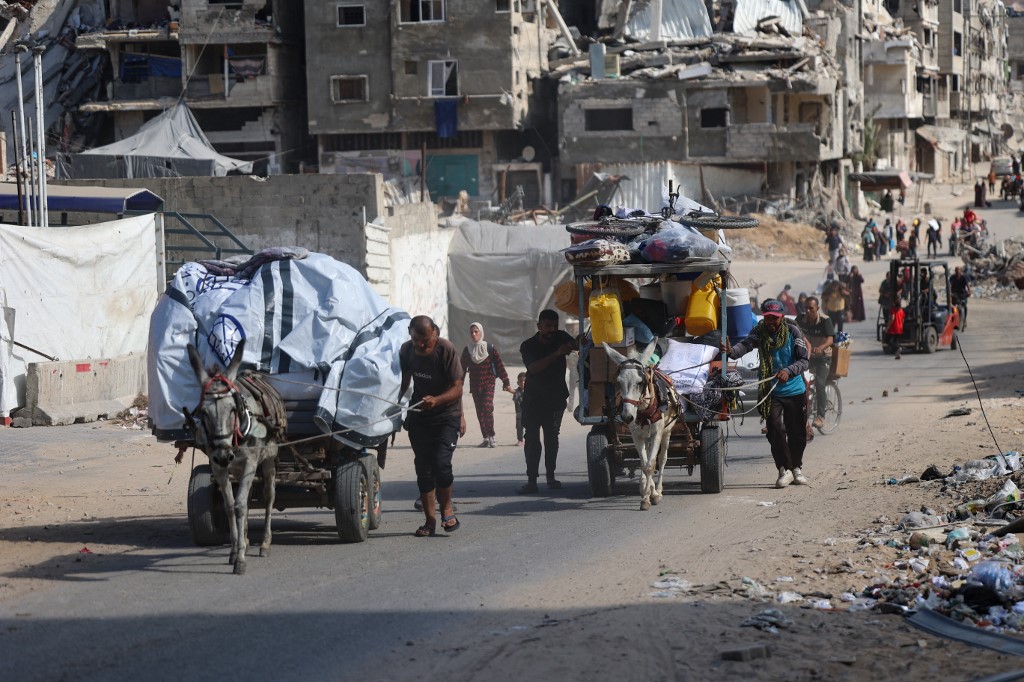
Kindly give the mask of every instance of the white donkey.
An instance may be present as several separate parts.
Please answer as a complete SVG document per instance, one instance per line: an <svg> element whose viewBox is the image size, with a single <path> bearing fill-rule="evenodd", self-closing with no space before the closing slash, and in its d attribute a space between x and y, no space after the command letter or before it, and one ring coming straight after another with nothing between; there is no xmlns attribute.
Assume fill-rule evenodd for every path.
<svg viewBox="0 0 1024 682"><path fill-rule="evenodd" d="M610 362L617 368L616 377L617 388L622 403L619 413L620 420L628 426L641 462L641 510L649 510L652 504L658 504L663 496L663 475L673 427L681 416L682 412L681 406L670 379L652 367L648 367L648 362L657 348L654 339L640 355L633 349L628 358L604 343Z"/></svg>
<svg viewBox="0 0 1024 682"><path fill-rule="evenodd" d="M230 529L231 550L228 563L233 565L235 574L244 574L246 567L245 555L248 545L248 504L250 490L256 471L260 467L264 485L264 496L267 503L263 538L260 548L259 556L268 556L271 542L271 511L274 505L276 466L279 440L284 427L283 406L279 395L267 384L259 384L264 396L256 397L255 388L244 376L236 382L237 373L242 360L245 339L239 342L229 365L223 374L217 369L207 373L196 349L189 343L188 350L191 365L202 387L200 403L191 414L185 409L186 418L192 427L198 444L205 441L205 450L210 459L212 472L223 496ZM237 497L233 492L230 477L233 473L238 481Z"/></svg>

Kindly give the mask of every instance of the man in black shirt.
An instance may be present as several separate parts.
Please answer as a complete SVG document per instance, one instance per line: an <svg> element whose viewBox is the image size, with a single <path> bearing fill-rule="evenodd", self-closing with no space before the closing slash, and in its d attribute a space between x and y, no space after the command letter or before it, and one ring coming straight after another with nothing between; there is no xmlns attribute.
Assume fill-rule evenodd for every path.
<svg viewBox="0 0 1024 682"><path fill-rule="evenodd" d="M417 537L433 536L436 530L435 497L441 511L443 529L448 533L456 530L461 526L452 508L452 487L453 483L452 456L459 437L465 433L465 420L462 412L463 372L456 349L448 340L439 337L439 328L429 316L417 316L412 319L409 328L411 340L402 345L399 355L402 373L401 395L405 394L411 380L413 384L412 405L405 422L413 452L417 482L426 522L414 532Z"/></svg>
<svg viewBox="0 0 1024 682"><path fill-rule="evenodd" d="M814 425L819 428L824 425L824 416L826 408L826 386L830 370L831 357L828 353L833 343L835 333L832 321L829 317L820 314L820 304L816 296L807 297L805 306L806 314L797 320L799 326L807 338L810 361L810 369L813 373L815 386Z"/></svg>
<svg viewBox="0 0 1024 682"><path fill-rule="evenodd" d="M562 486L555 476L559 431L569 392L566 383L566 356L579 345L567 332L558 329L558 316L555 311L547 309L540 312L537 326L538 333L521 344L520 351L527 370L526 383L523 401L523 424L525 432L525 453L528 481L516 491L521 494L537 493L537 481L542 448L540 432L543 428L543 447L548 488L557 489Z"/></svg>
<svg viewBox="0 0 1024 682"><path fill-rule="evenodd" d="M966 330L966 323L968 299L971 295L971 290L968 278L963 272L961 267L956 267L953 275L949 278L952 303L960 308L960 331Z"/></svg>

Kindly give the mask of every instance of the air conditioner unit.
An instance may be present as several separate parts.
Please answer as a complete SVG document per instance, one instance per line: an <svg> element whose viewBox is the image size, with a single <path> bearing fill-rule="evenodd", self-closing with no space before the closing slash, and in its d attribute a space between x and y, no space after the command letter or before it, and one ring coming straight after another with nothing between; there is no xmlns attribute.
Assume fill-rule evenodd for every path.
<svg viewBox="0 0 1024 682"><path fill-rule="evenodd" d="M620 54L605 54L604 64L605 76L607 78L619 78L621 74L620 67Z"/></svg>

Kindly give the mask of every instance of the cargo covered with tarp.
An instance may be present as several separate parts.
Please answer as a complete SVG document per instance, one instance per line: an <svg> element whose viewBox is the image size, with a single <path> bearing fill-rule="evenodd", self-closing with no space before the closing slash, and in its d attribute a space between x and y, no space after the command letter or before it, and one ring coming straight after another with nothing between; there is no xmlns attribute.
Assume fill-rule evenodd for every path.
<svg viewBox="0 0 1024 682"><path fill-rule="evenodd" d="M352 447L376 445L401 426L399 349L408 338L409 313L389 306L355 269L328 256L293 247L263 250L244 263L213 261L186 263L177 272L151 317L148 354L149 408L156 436L162 440L188 439L182 408L194 409L200 400L201 388L188 359L187 344L195 345L206 367L227 367L240 340L245 339L242 368L263 372L286 401L316 399L313 421L319 430Z"/></svg>

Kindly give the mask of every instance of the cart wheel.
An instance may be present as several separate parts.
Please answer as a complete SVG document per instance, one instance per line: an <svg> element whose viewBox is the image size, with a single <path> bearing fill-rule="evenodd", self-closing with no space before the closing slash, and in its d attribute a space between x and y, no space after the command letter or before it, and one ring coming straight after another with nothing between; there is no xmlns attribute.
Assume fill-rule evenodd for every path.
<svg viewBox="0 0 1024 682"><path fill-rule="evenodd" d="M824 419L824 425L818 429L819 433L825 435L833 433L839 428L842 412L842 399L840 390L836 381L829 381L825 387L826 405Z"/></svg>
<svg viewBox="0 0 1024 682"><path fill-rule="evenodd" d="M213 477L211 465L201 465L194 468L190 478L187 502L189 525L195 546L218 546L229 543L229 531L227 515L225 510L223 497L216 482Z"/></svg>
<svg viewBox="0 0 1024 682"><path fill-rule="evenodd" d="M369 527L370 482L366 471L361 461L357 459L350 459L337 466L333 473L333 501L338 535L343 543L358 543L366 540Z"/></svg>
<svg viewBox="0 0 1024 682"><path fill-rule="evenodd" d="M724 486L725 452L722 431L717 425L711 426L707 425L701 430L700 437L701 442L700 465L701 492L716 494L721 492Z"/></svg>
<svg viewBox="0 0 1024 682"><path fill-rule="evenodd" d="M381 526L382 516L381 479L380 469L378 465L376 455L370 454L365 454L360 458L368 476L369 486L369 530L376 530Z"/></svg>
<svg viewBox="0 0 1024 682"><path fill-rule="evenodd" d="M587 437L587 450L588 476L592 497L609 497L612 493L612 482L610 464L607 454L608 438L604 431L592 430Z"/></svg>
<svg viewBox="0 0 1024 682"><path fill-rule="evenodd" d="M925 353L934 353L938 348L938 338L937 333L934 327L929 326L925 331L923 343L923 349Z"/></svg>

